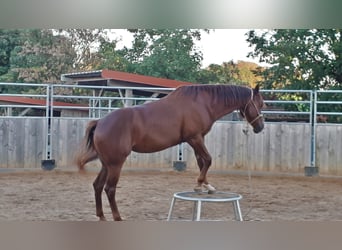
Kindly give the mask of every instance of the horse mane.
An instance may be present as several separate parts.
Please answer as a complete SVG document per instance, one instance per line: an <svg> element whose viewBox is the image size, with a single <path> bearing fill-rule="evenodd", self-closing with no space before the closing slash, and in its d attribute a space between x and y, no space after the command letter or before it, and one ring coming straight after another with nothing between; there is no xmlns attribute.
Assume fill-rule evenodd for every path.
<svg viewBox="0 0 342 250"><path fill-rule="evenodd" d="M244 103L251 98L251 89L247 87L243 86L223 84L219 85L213 85L205 84L201 85L199 84L197 85L183 86L176 89L175 94L179 94L188 97L193 98L191 99L196 100L198 96L202 93L207 93L211 98L213 102L223 102L227 105L232 105L241 103Z"/></svg>

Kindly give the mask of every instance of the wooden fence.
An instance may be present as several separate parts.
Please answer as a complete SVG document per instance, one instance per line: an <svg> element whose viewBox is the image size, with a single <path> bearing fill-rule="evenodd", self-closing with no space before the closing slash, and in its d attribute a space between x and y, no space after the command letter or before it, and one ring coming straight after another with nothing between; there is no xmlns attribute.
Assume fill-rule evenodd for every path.
<svg viewBox="0 0 342 250"><path fill-rule="evenodd" d="M211 169L220 171L233 170L247 170L289 173L304 173L304 166L310 166L310 124L298 123L267 123L263 132L255 135L250 128L247 136L242 131L247 124L240 122L216 122L210 132L206 137L206 145L213 158ZM0 123L0 140L2 144L0 148L0 168L40 168L42 158L44 160L46 128L44 119L32 118L21 119L15 118L1 118ZM75 168L73 161L74 155L83 136L88 119L73 119L53 118L51 126L51 158L56 160L56 167L61 168ZM320 174L342 175L342 124L318 125L316 127L316 164L320 169ZM144 169L172 169L172 163L178 158L178 145L171 148L157 153L147 154L131 153L125 164L125 168ZM187 163L187 169L197 169L196 161L190 145L184 144L184 151L183 158Z"/></svg>
<svg viewBox="0 0 342 250"><path fill-rule="evenodd" d="M46 131L45 120L40 118L25 119L11 118L2 118L0 121L0 140L1 144L0 149L0 168L36 168L41 166L41 160L43 159L45 150L45 137Z"/></svg>
<svg viewBox="0 0 342 250"><path fill-rule="evenodd" d="M320 173L323 173L335 175L342 175L342 124L338 124L334 125L330 124L328 125L324 125L318 124L316 127L317 136L316 137L316 149L317 153L316 158L316 164L320 169Z"/></svg>

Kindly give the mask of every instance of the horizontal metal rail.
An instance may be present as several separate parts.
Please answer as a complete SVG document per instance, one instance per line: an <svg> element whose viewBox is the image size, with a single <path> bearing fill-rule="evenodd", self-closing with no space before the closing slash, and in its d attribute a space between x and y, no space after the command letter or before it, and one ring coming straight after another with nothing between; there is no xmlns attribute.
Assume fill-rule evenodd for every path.
<svg viewBox="0 0 342 250"><path fill-rule="evenodd" d="M315 92L315 100L314 98L315 107L314 111L315 115L322 115L328 117L335 116L333 117L340 116L341 116L340 121L342 121L342 90L320 90ZM332 97L332 95L338 95L339 99L339 100L324 100L320 99L323 98L322 95L325 95L324 99L326 99L328 95ZM334 105L335 109L331 109L331 105ZM327 110L324 109L329 109Z"/></svg>
<svg viewBox="0 0 342 250"><path fill-rule="evenodd" d="M0 83L0 86L19 87L28 90L32 88L41 88L40 92L44 92L47 94L17 93L12 94L8 93L0 93L0 97L22 97L47 101L41 105L22 103L24 104L12 103L4 99L0 105L0 116L6 116L6 112L2 111L7 108L18 109L25 109L29 108L36 109L45 109L47 113L57 110L77 110L85 112L110 111L122 107L122 103L129 102L133 105L149 101L154 101L160 99L152 95L150 97L134 96L123 96L120 91L128 90L137 91L143 91L153 93L157 92L163 94L175 90L175 88L135 87L97 86L84 86L76 85L28 83ZM326 116L342 116L342 111L336 110L329 111L325 110L320 110L320 107L331 105L342 105L342 101L336 100L326 100L320 99L322 94L334 95L338 94L342 94L342 90L313 91L309 90L260 90L265 96L276 94L276 99L269 100L265 99L265 104L275 108L274 110L270 109L262 111L266 118L269 116L282 116L281 120L287 115L292 117L295 115L307 116L311 121L311 116L321 115ZM94 90L98 92L109 90L111 91L116 90L120 94L116 96L97 96L95 93L91 94L76 94L76 92L82 92L82 90ZM289 98L295 99L297 94L300 96L301 100L288 100L280 99L282 94L290 94ZM65 102L61 106L59 102ZM63 92L70 93L64 95Z"/></svg>

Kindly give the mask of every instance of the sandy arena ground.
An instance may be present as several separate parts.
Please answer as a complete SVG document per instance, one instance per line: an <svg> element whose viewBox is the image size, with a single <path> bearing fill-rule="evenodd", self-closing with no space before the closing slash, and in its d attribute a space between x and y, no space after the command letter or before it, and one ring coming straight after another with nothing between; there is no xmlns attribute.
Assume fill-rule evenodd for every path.
<svg viewBox="0 0 342 250"><path fill-rule="evenodd" d="M247 175L218 174L209 172L208 178L212 184L222 191L228 191L240 193L243 197L240 203L244 219L248 221L329 221L342 220L342 178L253 176L250 183ZM94 195L92 187L92 183L98 172L92 171L85 174L55 170L50 172L40 171L16 173L0 173L0 221L96 221ZM181 191L192 191L198 172L180 172L170 171L166 172L152 171L147 172L129 171L123 171L121 176L117 193L117 201L120 212L124 220L134 221L157 220L166 220L173 193ZM220 204L204 203L202 210L202 219L233 220L233 211L230 203ZM174 219L191 219L192 203L180 201L175 205ZM112 220L109 206L105 194L103 193L104 212L108 220Z"/></svg>

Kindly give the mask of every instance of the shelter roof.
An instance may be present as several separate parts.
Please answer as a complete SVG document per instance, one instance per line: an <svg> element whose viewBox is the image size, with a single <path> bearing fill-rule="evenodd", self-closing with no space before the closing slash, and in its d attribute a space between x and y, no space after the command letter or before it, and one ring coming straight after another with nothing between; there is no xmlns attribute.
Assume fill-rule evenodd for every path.
<svg viewBox="0 0 342 250"><path fill-rule="evenodd" d="M170 88L176 88L180 86L188 85L192 85L193 83L182 81L168 79L156 77L147 76L136 74L117 71L109 70L103 69L105 70L71 73L61 75L61 80L71 83L75 83L79 85L97 85L104 86L108 85L113 86L138 87L147 87Z"/></svg>

